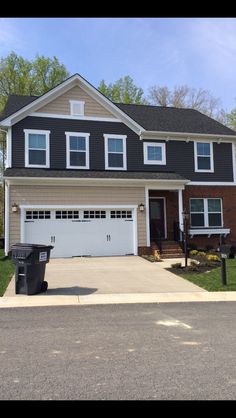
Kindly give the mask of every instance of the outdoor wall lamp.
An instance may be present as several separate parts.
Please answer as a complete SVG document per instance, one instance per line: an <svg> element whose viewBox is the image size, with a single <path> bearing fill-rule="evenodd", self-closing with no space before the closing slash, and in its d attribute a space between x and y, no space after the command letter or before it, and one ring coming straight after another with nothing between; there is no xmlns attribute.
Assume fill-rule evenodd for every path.
<svg viewBox="0 0 236 418"><path fill-rule="evenodd" d="M145 207L143 203L142 203L140 204L139 205L139 211L142 212L143 212Z"/></svg>
<svg viewBox="0 0 236 418"><path fill-rule="evenodd" d="M13 203L11 207L13 213L14 211L14 213L18 212L19 208L19 206L15 203Z"/></svg>

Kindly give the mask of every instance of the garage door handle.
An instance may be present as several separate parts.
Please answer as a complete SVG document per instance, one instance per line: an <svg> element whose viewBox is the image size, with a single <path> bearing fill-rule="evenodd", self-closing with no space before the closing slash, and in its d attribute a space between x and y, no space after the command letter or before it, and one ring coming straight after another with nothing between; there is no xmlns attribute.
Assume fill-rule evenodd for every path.
<svg viewBox="0 0 236 418"><path fill-rule="evenodd" d="M111 236L109 235L107 235L107 241L111 241Z"/></svg>
<svg viewBox="0 0 236 418"><path fill-rule="evenodd" d="M55 243L55 236L51 236L51 243Z"/></svg>

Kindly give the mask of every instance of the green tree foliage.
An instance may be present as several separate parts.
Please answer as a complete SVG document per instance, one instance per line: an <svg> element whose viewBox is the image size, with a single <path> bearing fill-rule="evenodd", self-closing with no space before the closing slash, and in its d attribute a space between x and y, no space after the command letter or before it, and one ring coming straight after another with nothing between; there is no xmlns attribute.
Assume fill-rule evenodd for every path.
<svg viewBox="0 0 236 418"><path fill-rule="evenodd" d="M119 103L124 103L131 104L129 103L140 104L145 104L146 100L142 97L144 93L142 88L137 87L134 83L133 79L129 76L124 76L126 77L121 78L114 83L106 84L104 80L101 81L97 89L112 101Z"/></svg>
<svg viewBox="0 0 236 418"><path fill-rule="evenodd" d="M11 52L7 57L0 59L0 111L2 110L6 102L8 95L12 94L27 95L41 95L57 85L70 76L64 65L59 63L57 57L49 58L37 55L34 60L30 61L25 59L14 52Z"/></svg>
<svg viewBox="0 0 236 418"><path fill-rule="evenodd" d="M236 108L232 110L231 113L230 113L226 115L227 119L227 126L236 131Z"/></svg>

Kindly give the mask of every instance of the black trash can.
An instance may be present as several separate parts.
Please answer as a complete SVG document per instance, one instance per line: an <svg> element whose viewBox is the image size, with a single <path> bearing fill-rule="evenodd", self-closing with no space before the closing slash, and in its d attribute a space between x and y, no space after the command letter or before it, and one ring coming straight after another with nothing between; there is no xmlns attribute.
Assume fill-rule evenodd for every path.
<svg viewBox="0 0 236 418"><path fill-rule="evenodd" d="M15 273L15 294L24 294L31 295L47 291L48 283L44 279L45 273L46 263L48 263L50 258L50 251L55 247L46 245L36 244L32 244L16 243L10 248L9 255L16 266Z"/></svg>

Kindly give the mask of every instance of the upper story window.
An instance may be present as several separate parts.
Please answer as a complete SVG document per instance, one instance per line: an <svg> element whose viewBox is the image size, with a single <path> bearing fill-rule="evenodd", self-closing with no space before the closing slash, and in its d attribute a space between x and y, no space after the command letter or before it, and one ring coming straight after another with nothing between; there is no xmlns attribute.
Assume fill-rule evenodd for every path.
<svg viewBox="0 0 236 418"><path fill-rule="evenodd" d="M70 100L70 114L73 116L84 116L84 103L86 102L82 101Z"/></svg>
<svg viewBox="0 0 236 418"><path fill-rule="evenodd" d="M49 139L50 131L32 130L25 129L25 167L34 167L47 168L50 166L49 159Z"/></svg>
<svg viewBox="0 0 236 418"><path fill-rule="evenodd" d="M159 165L165 165L166 163L166 144L164 143L143 142L144 162L144 164Z"/></svg>
<svg viewBox="0 0 236 418"><path fill-rule="evenodd" d="M67 168L80 169L89 169L89 138L90 134L88 133L65 132L66 136L67 158Z"/></svg>
<svg viewBox="0 0 236 418"><path fill-rule="evenodd" d="M194 147L195 167L195 172L213 172L214 170L213 157L213 143L211 142L196 142L198 141L194 142Z"/></svg>
<svg viewBox="0 0 236 418"><path fill-rule="evenodd" d="M222 206L222 200L219 198L191 198L190 201L191 226L196 228L207 227L223 227Z"/></svg>
<svg viewBox="0 0 236 418"><path fill-rule="evenodd" d="M126 149L126 135L125 135L104 134L105 144L105 169L120 170L127 170Z"/></svg>

